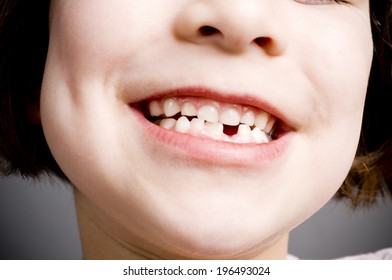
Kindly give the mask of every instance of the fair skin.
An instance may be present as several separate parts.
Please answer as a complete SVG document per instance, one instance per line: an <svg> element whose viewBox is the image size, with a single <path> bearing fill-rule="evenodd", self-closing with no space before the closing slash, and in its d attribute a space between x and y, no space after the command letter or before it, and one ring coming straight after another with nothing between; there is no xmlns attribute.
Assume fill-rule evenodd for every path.
<svg viewBox="0 0 392 280"><path fill-rule="evenodd" d="M286 259L288 232L315 212L330 199L341 185L353 161L359 136L368 77L372 59L372 45L368 0L354 0L345 5L326 0L145 0L71 0L52 2L49 49L41 96L41 119L47 141L57 162L74 185L84 254L86 258L113 259ZM169 118L171 108L166 102L175 96L180 107L189 102L196 109L199 119L216 117L213 112L205 116L199 111L216 109L219 120L210 120L214 128L194 129L183 117L177 128L172 128L173 120L165 120L166 128L150 122ZM242 118L248 112L264 116L269 124L254 124ZM237 133L221 132L222 123L237 125L239 115L243 124ZM276 132L272 139L267 135L276 119ZM160 117L150 118L154 110L163 110L167 110ZM255 126L261 129L256 134L250 132Z"/></svg>

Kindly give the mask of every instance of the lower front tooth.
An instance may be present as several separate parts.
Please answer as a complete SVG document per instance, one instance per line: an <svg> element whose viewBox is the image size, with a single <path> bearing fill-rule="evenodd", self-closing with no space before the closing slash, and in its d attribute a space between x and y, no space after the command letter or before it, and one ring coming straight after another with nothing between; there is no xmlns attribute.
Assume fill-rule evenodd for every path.
<svg viewBox="0 0 392 280"><path fill-rule="evenodd" d="M204 121L197 118L193 118L195 119L192 119L190 123L191 129L192 132L197 133L201 132L204 128L205 127L204 125Z"/></svg>
<svg viewBox="0 0 392 280"><path fill-rule="evenodd" d="M267 143L271 140L270 139L267 134L263 131L260 130L260 128L256 127L252 130L251 134L253 142L254 142L258 144L263 143Z"/></svg>
<svg viewBox="0 0 392 280"><path fill-rule="evenodd" d="M213 123L207 122L206 121L205 125L210 135L214 137L221 136L223 135L224 128L223 124L222 124L218 122Z"/></svg>
<svg viewBox="0 0 392 280"><path fill-rule="evenodd" d="M171 118L167 119L165 119L161 120L160 125L159 123L160 127L161 127L169 130L174 128L176 125L176 120Z"/></svg>
<svg viewBox="0 0 392 280"><path fill-rule="evenodd" d="M232 137L236 138L235 139L235 141L243 143L247 143L251 142L252 139L251 134L251 130L249 126L241 124L238 129L238 131L236 135Z"/></svg>
<svg viewBox="0 0 392 280"><path fill-rule="evenodd" d="M251 132L251 130L249 126L247 125L245 125L241 124L238 129L238 130L237 134L241 136L250 136Z"/></svg>
<svg viewBox="0 0 392 280"><path fill-rule="evenodd" d="M189 131L190 127L191 127L190 122L185 116L179 118L175 126L175 131L182 133L185 133Z"/></svg>

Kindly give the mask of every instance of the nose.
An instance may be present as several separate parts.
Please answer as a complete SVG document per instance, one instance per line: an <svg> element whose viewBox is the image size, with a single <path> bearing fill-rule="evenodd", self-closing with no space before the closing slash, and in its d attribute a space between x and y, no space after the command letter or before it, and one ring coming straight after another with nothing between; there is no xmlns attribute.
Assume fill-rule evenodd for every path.
<svg viewBox="0 0 392 280"><path fill-rule="evenodd" d="M212 45L230 53L242 53L250 47L255 47L263 49L267 54L275 56L283 53L287 45L287 38L284 33L284 28L274 12L274 1L266 0L201 0L197 1L192 1L183 8L176 19L174 29L176 35L178 39L196 44L207 45Z"/></svg>

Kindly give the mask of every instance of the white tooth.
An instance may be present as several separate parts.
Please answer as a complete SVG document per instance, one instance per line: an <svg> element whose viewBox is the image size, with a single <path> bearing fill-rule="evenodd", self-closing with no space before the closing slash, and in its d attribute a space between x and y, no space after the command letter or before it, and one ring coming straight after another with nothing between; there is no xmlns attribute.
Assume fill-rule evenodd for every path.
<svg viewBox="0 0 392 280"><path fill-rule="evenodd" d="M255 120L255 126L259 127L261 129L259 130L264 130L266 126L269 119L269 114L265 112L261 112L257 114Z"/></svg>
<svg viewBox="0 0 392 280"><path fill-rule="evenodd" d="M252 131L251 133L253 141L256 143L267 143L271 140L270 139L267 134L263 131L259 130L261 129L257 127L255 127Z"/></svg>
<svg viewBox="0 0 392 280"><path fill-rule="evenodd" d="M197 133L201 132L204 128L205 127L204 125L204 121L197 118L193 118L195 119L192 119L190 123L191 127L191 130L196 133Z"/></svg>
<svg viewBox="0 0 392 280"><path fill-rule="evenodd" d="M181 111L181 108L178 102L173 98L169 98L165 100L164 99L163 106L164 112L167 117L171 117L175 115Z"/></svg>
<svg viewBox="0 0 392 280"><path fill-rule="evenodd" d="M271 129L272 131L274 124L275 126L276 118L274 117L270 117L268 123L267 123L265 128L264 131L269 132L267 133L271 132Z"/></svg>
<svg viewBox="0 0 392 280"><path fill-rule="evenodd" d="M262 133L260 129L261 128L255 127L252 131L251 133L253 142L257 143L261 143L263 142L262 139Z"/></svg>
<svg viewBox="0 0 392 280"><path fill-rule="evenodd" d="M163 109L161 106L160 102L156 100L154 100L149 103L149 107L150 115L154 117L160 116L164 114Z"/></svg>
<svg viewBox="0 0 392 280"><path fill-rule="evenodd" d="M255 115L253 111L252 110L248 110L242 115L241 120L240 122L247 125L252 126L254 125L255 121Z"/></svg>
<svg viewBox="0 0 392 280"><path fill-rule="evenodd" d="M218 122L211 123L213 122L206 122L205 125L208 131L211 136L222 136L223 134L224 125Z"/></svg>
<svg viewBox="0 0 392 280"><path fill-rule="evenodd" d="M176 125L176 120L171 118L167 119L163 119L160 123L160 127L167 129L173 129Z"/></svg>
<svg viewBox="0 0 392 280"><path fill-rule="evenodd" d="M241 124L238 129L238 131L236 135L236 141L244 143L248 143L251 142L251 130L249 126L247 125Z"/></svg>
<svg viewBox="0 0 392 280"><path fill-rule="evenodd" d="M214 106L210 105L206 105L202 107L201 107L198 112L197 114L198 118L209 122L218 122L219 120L219 115L217 110Z"/></svg>
<svg viewBox="0 0 392 280"><path fill-rule="evenodd" d="M219 122L226 125L235 126L239 125L240 121L240 115L237 111L236 109L232 108L222 111L224 112L221 114Z"/></svg>
<svg viewBox="0 0 392 280"><path fill-rule="evenodd" d="M187 117L184 116L179 118L175 126L175 129L177 132L184 133L188 132L190 128L190 122L187 118Z"/></svg>
<svg viewBox="0 0 392 280"><path fill-rule="evenodd" d="M263 131L262 132L262 139L263 143L267 143L271 141L272 140L270 136L266 133Z"/></svg>
<svg viewBox="0 0 392 280"><path fill-rule="evenodd" d="M249 126L249 125L240 124L238 130L237 135L244 136L250 136L251 130Z"/></svg>
<svg viewBox="0 0 392 280"><path fill-rule="evenodd" d="M188 102L185 102L182 106L181 110L181 114L184 116L195 116L197 115L197 111L196 107L192 104Z"/></svg>

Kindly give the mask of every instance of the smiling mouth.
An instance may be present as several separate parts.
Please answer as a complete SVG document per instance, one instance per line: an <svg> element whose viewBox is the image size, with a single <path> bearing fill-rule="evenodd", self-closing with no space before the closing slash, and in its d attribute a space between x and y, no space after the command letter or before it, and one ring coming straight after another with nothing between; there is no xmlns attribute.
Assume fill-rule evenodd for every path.
<svg viewBox="0 0 392 280"><path fill-rule="evenodd" d="M241 105L215 101L211 99L191 96L178 96L174 97L168 97L142 102L141 107L143 113L146 119L158 126L164 129L187 135L192 135L197 137L232 143L249 144L259 144L268 143L276 139L280 133L280 125L281 121L276 117L258 108L247 105Z"/></svg>

